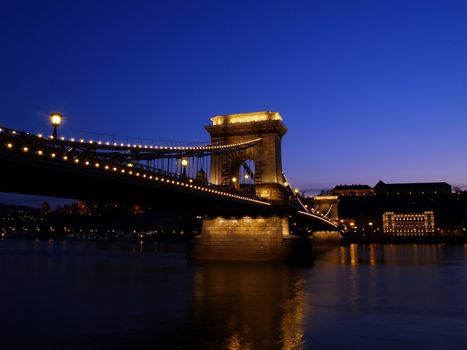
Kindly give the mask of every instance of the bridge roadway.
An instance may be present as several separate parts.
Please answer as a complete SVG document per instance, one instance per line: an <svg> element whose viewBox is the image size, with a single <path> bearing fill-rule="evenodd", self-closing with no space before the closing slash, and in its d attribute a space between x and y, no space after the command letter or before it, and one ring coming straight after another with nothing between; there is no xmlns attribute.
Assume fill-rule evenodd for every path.
<svg viewBox="0 0 467 350"><path fill-rule="evenodd" d="M335 230L336 226L324 217L308 212L296 202L275 203L242 191L236 191L228 187L216 186L206 183L198 183L193 179L159 169L142 167L137 163L129 163L128 159L151 159L169 157L178 157L182 155L221 152L227 152L244 148L261 141L260 139L232 145L210 145L191 147L179 147L112 144L108 142L76 140L53 139L0 127L0 191L29 194L102 201L114 201L145 204L160 210L197 213L208 215L268 215L272 213L293 216L297 222L301 222L305 225L312 225L314 229L326 229Z"/></svg>

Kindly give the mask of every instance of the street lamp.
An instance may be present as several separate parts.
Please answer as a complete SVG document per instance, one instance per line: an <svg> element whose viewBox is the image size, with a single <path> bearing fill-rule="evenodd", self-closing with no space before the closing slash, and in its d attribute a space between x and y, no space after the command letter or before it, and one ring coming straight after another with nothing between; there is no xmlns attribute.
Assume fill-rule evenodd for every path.
<svg viewBox="0 0 467 350"><path fill-rule="evenodd" d="M183 168L183 175L181 175L185 178L187 176L186 172L186 168L188 165L188 160L185 158L181 160L181 164Z"/></svg>
<svg viewBox="0 0 467 350"><path fill-rule="evenodd" d="M50 116L50 120L53 126L53 131L52 136L55 140L57 137L57 127L61 124L63 117L61 114L57 113L52 113Z"/></svg>

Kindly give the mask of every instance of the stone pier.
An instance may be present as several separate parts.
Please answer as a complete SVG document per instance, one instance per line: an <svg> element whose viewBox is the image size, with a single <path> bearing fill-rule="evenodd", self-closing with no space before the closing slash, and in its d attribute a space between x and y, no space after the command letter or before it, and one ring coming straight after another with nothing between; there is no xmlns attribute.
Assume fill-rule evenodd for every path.
<svg viewBox="0 0 467 350"><path fill-rule="evenodd" d="M288 218L278 216L258 217L243 216L245 217L211 217L203 220L201 235L194 240L191 252L191 258L198 260L241 261L257 261L284 262L288 261L304 263L312 261L311 241L307 238L290 235Z"/></svg>

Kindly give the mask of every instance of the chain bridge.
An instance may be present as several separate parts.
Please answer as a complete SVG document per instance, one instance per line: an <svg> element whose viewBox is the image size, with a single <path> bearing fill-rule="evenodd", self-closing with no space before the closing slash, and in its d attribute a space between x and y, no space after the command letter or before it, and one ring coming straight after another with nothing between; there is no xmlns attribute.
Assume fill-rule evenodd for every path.
<svg viewBox="0 0 467 350"><path fill-rule="evenodd" d="M195 211L203 215L202 233L193 244L192 257L199 259L228 260L267 260L280 261L293 259L298 250L306 253L308 238L315 231L326 231L339 232L338 225L324 214L304 205L283 172L281 150L282 137L288 131L279 113L270 111L218 116L211 118L212 124L205 127L211 138L211 142L203 145L157 144L132 143L112 137L105 139L93 139L57 137L56 128L52 136L34 134L5 127L0 127L0 191L103 201L118 201L150 205L161 210Z"/></svg>

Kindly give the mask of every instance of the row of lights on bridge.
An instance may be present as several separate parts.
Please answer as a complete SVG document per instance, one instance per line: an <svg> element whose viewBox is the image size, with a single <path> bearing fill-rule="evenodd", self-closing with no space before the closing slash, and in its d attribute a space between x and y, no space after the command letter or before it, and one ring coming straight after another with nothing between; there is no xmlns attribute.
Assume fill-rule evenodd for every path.
<svg viewBox="0 0 467 350"><path fill-rule="evenodd" d="M329 222L333 222L327 218L327 214L320 213L320 212L321 211L313 209L314 208L309 209L307 204L303 205L299 198L300 194L300 192L298 188L293 189L291 185L287 182L285 174L283 174L284 180L285 180L284 185L286 187L290 189L293 193L295 197L299 202L302 206L302 207L305 211L300 213L311 215L320 219L323 220L323 219Z"/></svg>
<svg viewBox="0 0 467 350"><path fill-rule="evenodd" d="M210 193L221 196L244 200L266 205L270 205L270 202L255 199L214 189L204 186L194 185L192 179L189 179L189 182L178 181L171 179L155 176L142 172L137 172L123 168L119 168L115 166L108 165L104 165L98 162L92 163L88 160L81 162L79 158L74 158L73 161L76 164L83 164L86 166L93 166L97 169L103 169L107 171L119 172L122 174L143 178L149 180L161 182L166 184L189 188L193 190L197 190ZM31 152L30 147L24 146L20 149L25 153ZM44 151L39 149L34 153L39 156L45 156ZM49 154L51 158L56 159L60 158L57 153L53 152ZM62 161L67 161L70 159L66 154L61 157ZM8 143L6 147L11 150L15 147L12 143Z"/></svg>
<svg viewBox="0 0 467 350"><path fill-rule="evenodd" d="M187 150L185 151L194 150L207 150L205 151L214 150L227 149L232 148L239 147L258 142L262 139L258 138L256 139L247 141L233 144L225 145L216 145L194 146L161 146L129 144L119 143L106 141L106 142L99 141L95 141L91 140L86 142L83 138L78 141L81 143L85 143L109 146L120 147L124 147L144 149L172 150ZM51 138L54 139L58 139L62 141L68 141L63 137L58 138L57 132L57 128L62 124L63 116L59 113L52 113L50 116L50 121L53 127L53 130ZM77 142L74 137L69 139L70 142ZM41 133L37 136L42 138Z"/></svg>

